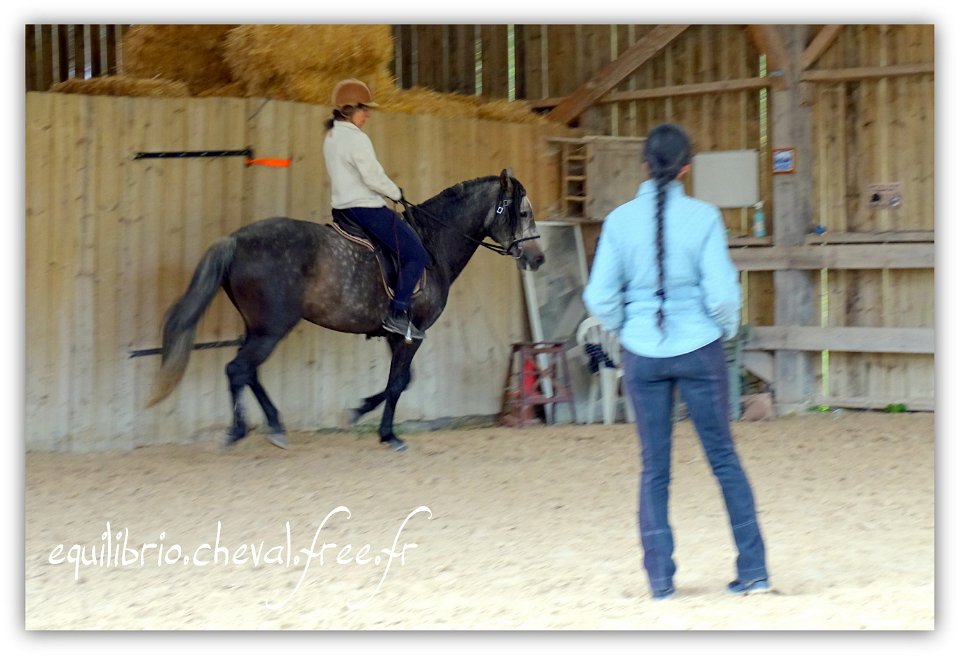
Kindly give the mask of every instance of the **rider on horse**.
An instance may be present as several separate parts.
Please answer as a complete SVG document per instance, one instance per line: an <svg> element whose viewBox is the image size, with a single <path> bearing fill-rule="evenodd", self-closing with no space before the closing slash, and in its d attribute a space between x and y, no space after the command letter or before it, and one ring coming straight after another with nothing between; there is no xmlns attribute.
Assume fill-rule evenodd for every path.
<svg viewBox="0 0 960 657"><path fill-rule="evenodd" d="M404 200L402 191L387 175L377 159L371 140L362 130L373 108L378 108L367 85L356 79L347 79L337 84L332 94L333 118L328 121L323 151L330 181L333 214L344 213L396 255L400 264L388 315L383 319L382 326L388 331L422 340L426 335L412 323L409 314L410 299L428 261L428 256L416 232L396 213L386 206L385 197L397 202Z"/></svg>

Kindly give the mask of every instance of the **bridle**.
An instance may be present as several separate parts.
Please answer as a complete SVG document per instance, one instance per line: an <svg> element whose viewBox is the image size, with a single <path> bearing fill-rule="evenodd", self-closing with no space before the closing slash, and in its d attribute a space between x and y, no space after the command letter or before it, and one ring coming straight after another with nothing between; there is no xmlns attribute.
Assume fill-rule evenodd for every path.
<svg viewBox="0 0 960 657"><path fill-rule="evenodd" d="M462 232L458 231L466 239L492 251L498 255L509 256L516 260L522 258L522 250L518 248L514 254L514 248L526 241L540 239L539 235L517 238L505 247L499 244L476 239ZM412 218L413 214L414 207L418 216L425 216L440 225L448 226L448 224L431 213L401 197L400 202L405 208L404 213L409 213ZM502 184L499 190L495 215L502 215L511 205L515 205L513 198L507 198Z"/></svg>

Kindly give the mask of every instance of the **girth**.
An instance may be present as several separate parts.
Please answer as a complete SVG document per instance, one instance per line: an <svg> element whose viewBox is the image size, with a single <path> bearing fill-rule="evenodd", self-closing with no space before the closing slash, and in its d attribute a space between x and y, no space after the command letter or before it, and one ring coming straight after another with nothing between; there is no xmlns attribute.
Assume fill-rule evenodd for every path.
<svg viewBox="0 0 960 657"><path fill-rule="evenodd" d="M400 268L399 260L396 254L371 235L367 233L361 225L353 220L349 213L342 210L332 209L333 223L331 228L344 238L359 245L373 252L377 260L380 270L382 284L388 296L393 299L395 295L392 283L397 280ZM421 292L425 283L426 272L424 270L413 291L414 296Z"/></svg>

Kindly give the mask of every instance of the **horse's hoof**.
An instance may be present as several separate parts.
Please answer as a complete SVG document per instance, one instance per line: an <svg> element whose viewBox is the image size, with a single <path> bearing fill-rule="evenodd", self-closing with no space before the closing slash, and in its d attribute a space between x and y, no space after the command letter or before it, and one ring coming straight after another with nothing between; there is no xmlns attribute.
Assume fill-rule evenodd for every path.
<svg viewBox="0 0 960 657"><path fill-rule="evenodd" d="M269 433L264 436L272 444L280 448L285 449L289 447L288 441L286 435L283 433Z"/></svg>
<svg viewBox="0 0 960 657"><path fill-rule="evenodd" d="M388 444L392 451L398 452L402 452L408 450L407 444L403 440L393 436L387 440L381 442L385 442Z"/></svg>

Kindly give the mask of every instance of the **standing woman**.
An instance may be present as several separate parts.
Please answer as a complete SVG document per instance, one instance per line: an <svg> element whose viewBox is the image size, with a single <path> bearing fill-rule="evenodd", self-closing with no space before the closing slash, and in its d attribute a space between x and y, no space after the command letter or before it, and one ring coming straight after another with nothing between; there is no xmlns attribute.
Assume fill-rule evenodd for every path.
<svg viewBox="0 0 960 657"><path fill-rule="evenodd" d="M426 335L412 323L409 313L410 299L428 261L428 256L417 234L401 217L386 206L384 196L398 203L403 199L402 190L387 176L374 151L371 140L362 130L376 104L368 87L361 80L349 79L338 82L332 94L333 118L328 121L323 151L331 185L332 206L335 214L343 212L399 257L400 267L389 312L382 322L383 329L419 340Z"/></svg>
<svg viewBox="0 0 960 657"><path fill-rule="evenodd" d="M654 599L663 599L674 594L673 536L668 517L674 389L679 387L713 472L720 484L738 553L735 580L727 585L730 593L743 594L769 591L764 545L757 519L752 491L733 444L729 415L728 378L722 340L734 338L738 330L741 300L737 273L729 257L723 220L717 207L687 196L680 180L690 170L691 146L686 133L674 124L656 126L647 136L643 158L651 178L641 184L636 198L612 211L605 219L588 283L582 299L606 330L618 332L623 352L625 386L635 412L642 457L638 520L645 565Z"/></svg>

